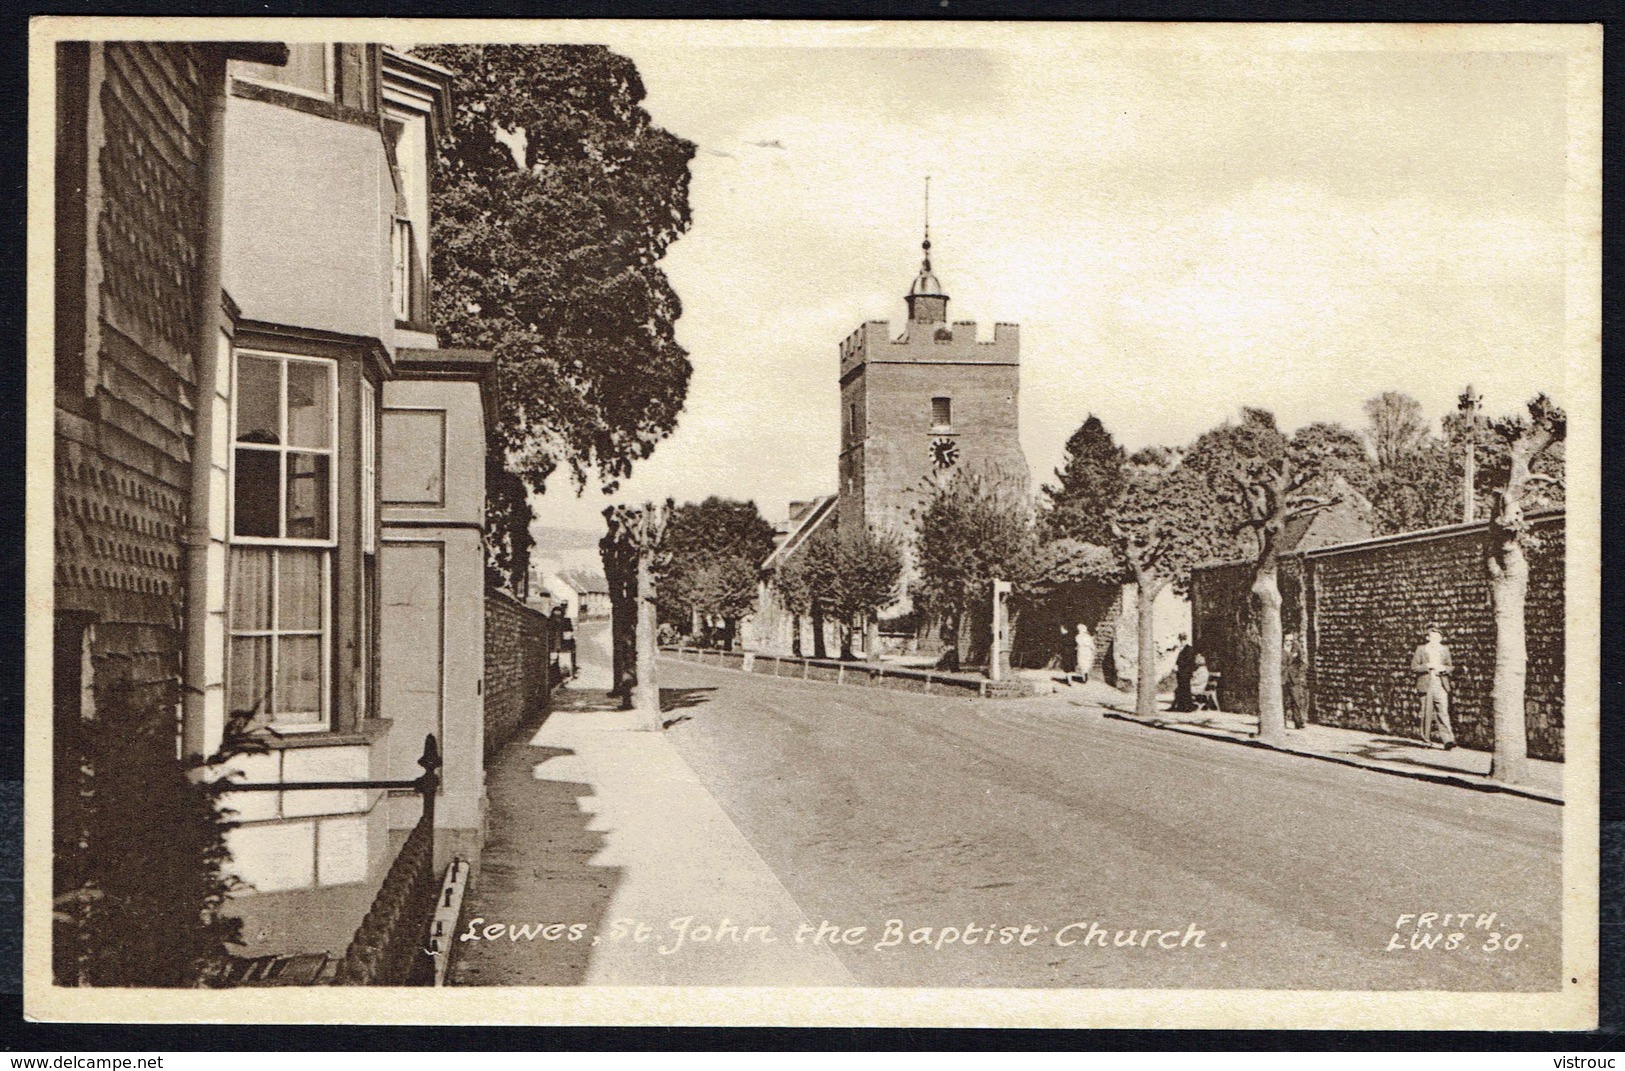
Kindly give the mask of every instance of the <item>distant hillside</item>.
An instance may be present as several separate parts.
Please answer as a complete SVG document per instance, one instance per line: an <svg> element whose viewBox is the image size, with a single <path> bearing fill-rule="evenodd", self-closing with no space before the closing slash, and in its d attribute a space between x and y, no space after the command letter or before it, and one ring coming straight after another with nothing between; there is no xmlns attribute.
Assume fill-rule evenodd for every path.
<svg viewBox="0 0 1625 1071"><path fill-rule="evenodd" d="M537 542L533 553L541 556L556 557L567 551L576 551L590 549L596 552L601 531L596 530L535 526L530 531Z"/></svg>
<svg viewBox="0 0 1625 1071"><path fill-rule="evenodd" d="M532 528L532 535L538 541L532 551L532 560L539 565L550 564L553 568L578 569L601 572L602 568L598 545L600 531L594 530L537 526Z"/></svg>

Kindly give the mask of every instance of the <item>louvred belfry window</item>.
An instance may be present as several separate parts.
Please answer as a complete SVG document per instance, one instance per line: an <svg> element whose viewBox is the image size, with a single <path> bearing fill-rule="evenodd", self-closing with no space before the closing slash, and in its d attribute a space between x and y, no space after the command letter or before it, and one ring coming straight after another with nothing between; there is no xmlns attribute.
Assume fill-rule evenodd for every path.
<svg viewBox="0 0 1625 1071"><path fill-rule="evenodd" d="M228 696L231 713L280 730L319 730L328 727L331 617L330 594L335 522L336 365L328 360L244 351L236 356L232 474L232 535L228 608Z"/></svg>

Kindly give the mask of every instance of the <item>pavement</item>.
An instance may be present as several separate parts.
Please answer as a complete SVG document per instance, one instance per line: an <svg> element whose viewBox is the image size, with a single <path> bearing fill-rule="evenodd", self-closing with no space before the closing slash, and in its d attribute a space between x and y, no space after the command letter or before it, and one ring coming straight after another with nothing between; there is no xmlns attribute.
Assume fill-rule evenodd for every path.
<svg viewBox="0 0 1625 1071"><path fill-rule="evenodd" d="M1280 752L1482 791L1502 792L1559 804L1563 802L1564 763L1530 758L1523 779L1515 785L1490 778L1491 753L1459 747L1449 750L1393 735L1312 724L1299 729L1288 727L1285 745L1267 745L1257 739L1258 716L1207 710L1181 712L1170 710L1172 695L1159 696L1159 712L1145 717L1132 711L1132 698L1100 685L1082 700L1103 706L1106 716L1160 729L1259 747L1272 747Z"/></svg>
<svg viewBox="0 0 1625 1071"><path fill-rule="evenodd" d="M500 752L487 769L490 831L478 880L465 907L460 938L453 963L451 985L850 985L853 979L827 947L794 943L793 936L806 922L798 906L663 733L635 731L632 716L606 695L609 679L591 639L583 645L583 672L555 696L555 712ZM664 704L680 710L683 693L670 692Z"/></svg>

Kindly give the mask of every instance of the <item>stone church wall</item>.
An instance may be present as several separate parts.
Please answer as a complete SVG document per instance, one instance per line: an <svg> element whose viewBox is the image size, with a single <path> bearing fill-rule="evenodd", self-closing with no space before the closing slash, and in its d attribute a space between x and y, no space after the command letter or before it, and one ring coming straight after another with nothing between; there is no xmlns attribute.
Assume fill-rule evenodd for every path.
<svg viewBox="0 0 1625 1071"><path fill-rule="evenodd" d="M1017 436L1018 365L945 366L900 364L870 364L867 370L867 429L863 480L867 519L870 524L906 529L914 512L923 504L931 480L939 474L931 460L930 446L937 437L952 438L959 449L959 466L997 467L1025 480L1028 474ZM952 399L952 433L946 434L933 430L930 400L940 395Z"/></svg>

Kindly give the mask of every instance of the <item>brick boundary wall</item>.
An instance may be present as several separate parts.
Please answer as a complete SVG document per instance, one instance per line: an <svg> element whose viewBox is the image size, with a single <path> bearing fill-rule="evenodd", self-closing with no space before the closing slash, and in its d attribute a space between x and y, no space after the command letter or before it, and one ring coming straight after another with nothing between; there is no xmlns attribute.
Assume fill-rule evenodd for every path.
<svg viewBox="0 0 1625 1071"><path fill-rule="evenodd" d="M523 605L501 591L487 589L485 600L485 656L484 751L487 761L511 740L520 726L541 712L546 701L550 668L549 622L545 614Z"/></svg>
<svg viewBox="0 0 1625 1071"><path fill-rule="evenodd" d="M1462 746L1488 751L1494 745L1490 689L1494 673L1495 637L1488 578L1483 558L1487 524L1478 523L1322 548L1282 558L1283 624L1287 630L1302 629L1309 646L1310 721L1416 739L1420 735L1418 702L1409 662L1429 623L1441 625L1456 664L1451 719ZM1561 511L1531 516L1530 580L1526 608L1528 670L1525 690L1529 755L1543 759L1563 759L1565 523ZM1256 712L1256 672L1246 634L1249 605L1246 566L1230 563L1196 569L1192 586L1194 643L1223 675L1221 701L1226 709Z"/></svg>

